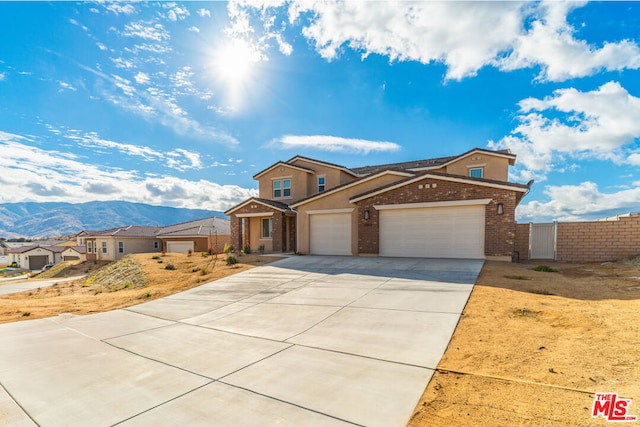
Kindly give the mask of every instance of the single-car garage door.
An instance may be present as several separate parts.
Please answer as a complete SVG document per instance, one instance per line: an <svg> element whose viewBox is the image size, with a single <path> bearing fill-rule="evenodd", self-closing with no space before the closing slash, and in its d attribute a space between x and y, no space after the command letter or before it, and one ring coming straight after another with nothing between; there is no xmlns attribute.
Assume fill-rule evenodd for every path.
<svg viewBox="0 0 640 427"><path fill-rule="evenodd" d="M411 257L454 258L484 258L485 205L473 205L469 206L392 209L380 210L380 256Z"/></svg>
<svg viewBox="0 0 640 427"><path fill-rule="evenodd" d="M35 256L31 255L33 256L29 256L29 266L30 270L41 270L45 265L49 263L49 256L46 255L42 256Z"/></svg>
<svg viewBox="0 0 640 427"><path fill-rule="evenodd" d="M193 251L194 247L194 242L190 241L168 241L167 244L167 252L181 253L185 253L189 252L189 250Z"/></svg>
<svg viewBox="0 0 640 427"><path fill-rule="evenodd" d="M351 255L351 213L324 213L310 215L310 253L318 255Z"/></svg>

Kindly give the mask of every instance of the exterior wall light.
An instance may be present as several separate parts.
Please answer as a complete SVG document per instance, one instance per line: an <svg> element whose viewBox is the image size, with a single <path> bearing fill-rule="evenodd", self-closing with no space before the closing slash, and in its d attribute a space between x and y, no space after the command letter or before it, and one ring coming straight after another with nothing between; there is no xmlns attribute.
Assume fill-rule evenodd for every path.
<svg viewBox="0 0 640 427"><path fill-rule="evenodd" d="M364 212L364 218L365 220L369 220L370 216L370 212L369 209L365 209Z"/></svg>
<svg viewBox="0 0 640 427"><path fill-rule="evenodd" d="M498 215L502 215L504 212L504 210L503 203L498 203L497 206L497 213Z"/></svg>

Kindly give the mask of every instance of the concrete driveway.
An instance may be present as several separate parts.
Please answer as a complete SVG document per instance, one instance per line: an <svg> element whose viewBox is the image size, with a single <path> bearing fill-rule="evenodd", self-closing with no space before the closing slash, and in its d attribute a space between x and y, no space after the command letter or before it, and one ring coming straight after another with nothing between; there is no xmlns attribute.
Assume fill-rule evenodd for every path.
<svg viewBox="0 0 640 427"><path fill-rule="evenodd" d="M88 316L63 315L53 318L0 325L0 425L23 426L193 426L336 425L405 426L446 347L484 261L456 260L302 256L290 258L219 280L173 296L124 309Z"/></svg>

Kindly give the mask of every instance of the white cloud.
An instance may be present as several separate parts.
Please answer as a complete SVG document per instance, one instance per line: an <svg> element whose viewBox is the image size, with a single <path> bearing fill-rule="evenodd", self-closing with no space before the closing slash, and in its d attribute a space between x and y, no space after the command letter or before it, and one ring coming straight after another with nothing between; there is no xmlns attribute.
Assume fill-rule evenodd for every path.
<svg viewBox="0 0 640 427"><path fill-rule="evenodd" d="M308 136L286 135L271 142L268 146L286 149L313 149L322 151L367 154L371 152L394 152L402 149L399 145L391 142L344 138L324 135Z"/></svg>
<svg viewBox="0 0 640 427"><path fill-rule="evenodd" d="M189 31L197 33L200 33L200 29L199 28L195 26L192 26L188 28L188 32Z"/></svg>
<svg viewBox="0 0 640 427"><path fill-rule="evenodd" d="M139 84L148 84L150 80L150 78L148 74L142 72L138 72L134 77L135 81Z"/></svg>
<svg viewBox="0 0 640 427"><path fill-rule="evenodd" d="M4 72L0 72L0 81L2 81L6 80L7 74Z"/></svg>
<svg viewBox="0 0 640 427"><path fill-rule="evenodd" d="M8 202L18 202L25 201L25 189L32 189L27 200L38 202L63 202L80 203L89 200L122 200L159 205L200 209L225 210L250 197L258 195L256 190L243 188L233 185L222 185L206 180L192 181L169 175L158 176L123 170L102 165L85 163L76 159L74 155L51 150L45 150L29 143L29 139L0 131L0 146L3 154L0 158L0 174L3 178L3 201Z"/></svg>
<svg viewBox="0 0 640 427"><path fill-rule="evenodd" d="M167 15L167 19L173 22L184 19L190 15L189 11L186 8L178 6L176 3L167 3L163 4L163 8L168 9Z"/></svg>
<svg viewBox="0 0 640 427"><path fill-rule="evenodd" d="M521 204L516 211L518 221L522 222L551 220L566 221L589 220L601 219L618 214L640 211L640 187L635 183L632 188L612 193L602 193L594 182L584 182L578 185L546 186L543 192L549 201L533 201Z"/></svg>
<svg viewBox="0 0 640 427"><path fill-rule="evenodd" d="M96 44L100 50L104 51L108 50L107 46L104 43L98 42Z"/></svg>
<svg viewBox="0 0 640 427"><path fill-rule="evenodd" d="M291 46L284 42L283 35L286 28L300 26L303 35L312 43L323 58L330 60L338 58L344 49L349 48L362 53L363 58L371 54L387 56L392 61L416 61L426 64L439 61L447 66L446 78L456 80L475 75L483 66L493 66L505 71L541 66L540 79L558 81L590 75L602 70L640 69L640 49L634 41L605 42L599 47L574 38L575 29L567 23L566 15L586 2L457 2L411 2L321 1L239 0L228 4L228 11L231 21L228 31L232 36L253 40L255 44L266 45L274 39L284 54L290 54ZM287 11L288 21L282 20L283 8Z"/></svg>
<svg viewBox="0 0 640 427"><path fill-rule="evenodd" d="M209 10L202 8L197 11L197 12L200 17L211 17L211 13Z"/></svg>
<svg viewBox="0 0 640 427"><path fill-rule="evenodd" d="M159 42L167 40L170 38L169 33L160 23L155 23L143 21L126 24L122 33L125 37L136 37Z"/></svg>
<svg viewBox="0 0 640 427"><path fill-rule="evenodd" d="M59 91L60 92L65 91L63 90L77 91L77 89L72 85L66 82L60 81L58 81L59 84L61 88Z"/></svg>
<svg viewBox="0 0 640 427"><path fill-rule="evenodd" d="M130 3L120 2L111 2L109 3L103 3L103 6L109 11L117 15L122 14L126 15L130 15L136 13L137 11L134 6Z"/></svg>
<svg viewBox="0 0 640 427"><path fill-rule="evenodd" d="M489 142L489 148L509 148L518 155L519 170L524 174L520 177L543 179L547 172L566 161L567 157L583 159L590 158L634 164L640 160L640 156L633 150L634 144L640 137L640 98L633 96L617 82L608 82L595 90L584 93L573 88L556 90L553 95L544 99L527 98L519 103L521 113L517 118L520 124L509 135L496 142Z"/></svg>

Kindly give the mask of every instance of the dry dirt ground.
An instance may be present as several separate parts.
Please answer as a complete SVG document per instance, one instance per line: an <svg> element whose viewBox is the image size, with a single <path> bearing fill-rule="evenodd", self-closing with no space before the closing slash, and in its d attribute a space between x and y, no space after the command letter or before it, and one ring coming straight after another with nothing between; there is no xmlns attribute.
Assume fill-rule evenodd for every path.
<svg viewBox="0 0 640 427"><path fill-rule="evenodd" d="M632 399L629 414L640 415L640 267L636 264L571 264L545 263L558 272L539 272L531 269L539 264L486 262L450 344L437 370L416 407L409 426L584 426L609 424L601 418L590 418L594 392L617 392L620 396ZM101 265L88 262L45 273L59 277L88 273L87 277L80 281L0 297L0 323L52 316L62 313L87 314L129 306L184 290L212 280L270 262L277 258L249 255L238 257L240 264L227 267L223 255L216 259L195 254L190 257L185 254L137 254L131 260L100 269ZM176 270L165 269L171 263Z"/></svg>
<svg viewBox="0 0 640 427"><path fill-rule="evenodd" d="M209 256L205 257L198 252L191 255L174 253L161 254L133 254L130 259L123 259L109 266L106 262L96 263L89 261L58 266L29 280L69 277L86 274L86 278L71 282L63 282L50 286L14 294L0 296L0 323L54 316L62 313L87 314L107 311L134 305L180 292L211 281L280 259L280 258L253 254L237 256L239 263L234 265L226 266L226 255ZM175 269L166 269L171 264Z"/></svg>
<svg viewBox="0 0 640 427"><path fill-rule="evenodd" d="M640 415L640 267L631 263L579 264L544 263L558 272L540 272L532 270L537 264L517 264L486 262L447 350L413 415L409 426L584 426L609 424L601 417L592 419L591 412L595 392L616 392L622 397L633 399L628 414Z"/></svg>

